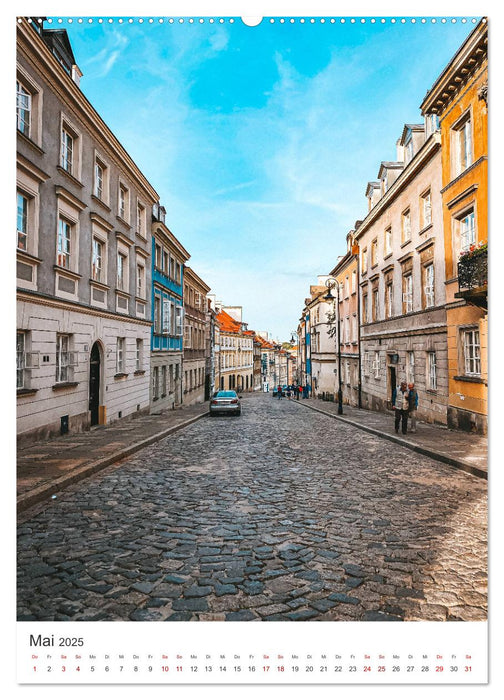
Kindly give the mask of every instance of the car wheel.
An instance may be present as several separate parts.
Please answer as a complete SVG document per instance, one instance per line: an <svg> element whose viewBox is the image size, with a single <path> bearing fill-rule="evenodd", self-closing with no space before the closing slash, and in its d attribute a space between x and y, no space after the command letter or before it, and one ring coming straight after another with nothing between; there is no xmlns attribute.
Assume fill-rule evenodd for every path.
<svg viewBox="0 0 504 700"><path fill-rule="evenodd" d="M241 414L241 410L239 411L237 411L235 415L240 416Z"/></svg>

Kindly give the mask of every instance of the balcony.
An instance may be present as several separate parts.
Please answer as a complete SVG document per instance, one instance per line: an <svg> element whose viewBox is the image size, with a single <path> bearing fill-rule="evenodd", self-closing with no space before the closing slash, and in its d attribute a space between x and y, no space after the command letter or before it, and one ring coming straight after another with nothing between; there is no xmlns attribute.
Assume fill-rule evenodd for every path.
<svg viewBox="0 0 504 700"><path fill-rule="evenodd" d="M487 246L486 243L479 247L462 255L458 263L458 278L459 290L455 295L456 298L461 298L472 304L481 308L487 309L488 275L488 259Z"/></svg>

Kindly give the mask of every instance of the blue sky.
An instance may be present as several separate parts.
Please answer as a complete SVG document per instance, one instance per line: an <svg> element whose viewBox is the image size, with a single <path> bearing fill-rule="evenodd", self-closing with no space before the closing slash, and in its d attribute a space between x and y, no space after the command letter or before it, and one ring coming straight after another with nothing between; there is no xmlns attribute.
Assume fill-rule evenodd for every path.
<svg viewBox="0 0 504 700"><path fill-rule="evenodd" d="M366 212L365 184L376 177L381 160L395 160L395 143L405 123L421 122L419 107L424 95L474 26L469 23L382 24L339 22L271 23L266 17L258 27L247 27L237 18L234 23L166 22L119 24L116 17L113 23L53 24L67 28L77 62L84 74L80 87L156 189L167 211L167 224L191 254L190 264L224 303L243 306L245 321L256 330L266 330L282 340L290 338L316 274L326 274L345 250L345 235Z"/></svg>

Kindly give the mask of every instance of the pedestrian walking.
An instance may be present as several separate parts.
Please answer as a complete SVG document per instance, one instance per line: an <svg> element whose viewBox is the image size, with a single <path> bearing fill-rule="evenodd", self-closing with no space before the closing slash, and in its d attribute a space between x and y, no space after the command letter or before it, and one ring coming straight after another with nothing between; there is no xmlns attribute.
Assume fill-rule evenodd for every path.
<svg viewBox="0 0 504 700"><path fill-rule="evenodd" d="M408 383L409 403L409 416L411 423L410 432L416 433L416 414L418 406L418 394L415 388L414 382Z"/></svg>
<svg viewBox="0 0 504 700"><path fill-rule="evenodd" d="M300 385L299 385L296 390L296 398L298 401L303 390L303 387Z"/></svg>
<svg viewBox="0 0 504 700"><path fill-rule="evenodd" d="M283 394L282 390L282 386L280 385L278 385L277 389L277 393L278 399L282 400L282 394Z"/></svg>
<svg viewBox="0 0 504 700"><path fill-rule="evenodd" d="M395 432L398 433L400 424L401 424L402 434L407 434L407 425L409 410L409 393L406 381L402 381L399 386L394 389L392 396L392 406L395 413Z"/></svg>
<svg viewBox="0 0 504 700"><path fill-rule="evenodd" d="M291 399L291 385L288 385L286 393L289 400Z"/></svg>

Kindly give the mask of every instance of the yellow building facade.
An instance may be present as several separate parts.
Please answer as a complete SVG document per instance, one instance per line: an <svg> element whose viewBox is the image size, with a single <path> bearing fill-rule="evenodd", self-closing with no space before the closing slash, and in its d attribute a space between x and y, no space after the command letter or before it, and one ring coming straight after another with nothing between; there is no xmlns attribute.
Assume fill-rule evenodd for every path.
<svg viewBox="0 0 504 700"><path fill-rule="evenodd" d="M488 366L487 361L487 277L488 192L487 183L488 147L487 119L488 115L487 100L488 78L487 23L483 19L470 35L429 91L421 106L423 116L439 121L441 132L442 162L442 192L446 277L446 295L449 393L448 400L448 426L484 434L487 429Z"/></svg>

